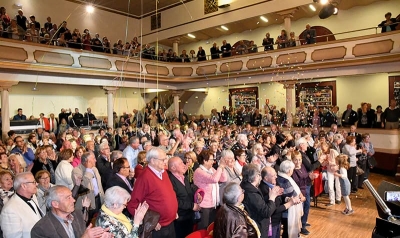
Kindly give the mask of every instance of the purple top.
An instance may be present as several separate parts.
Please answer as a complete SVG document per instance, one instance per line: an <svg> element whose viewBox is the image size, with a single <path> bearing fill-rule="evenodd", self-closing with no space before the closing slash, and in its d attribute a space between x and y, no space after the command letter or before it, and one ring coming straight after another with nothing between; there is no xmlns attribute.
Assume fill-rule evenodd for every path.
<svg viewBox="0 0 400 238"><path fill-rule="evenodd" d="M306 196L306 187L309 181L310 180L309 175L304 165L302 164L300 169L294 169L292 176L293 179L299 187L303 195Z"/></svg>

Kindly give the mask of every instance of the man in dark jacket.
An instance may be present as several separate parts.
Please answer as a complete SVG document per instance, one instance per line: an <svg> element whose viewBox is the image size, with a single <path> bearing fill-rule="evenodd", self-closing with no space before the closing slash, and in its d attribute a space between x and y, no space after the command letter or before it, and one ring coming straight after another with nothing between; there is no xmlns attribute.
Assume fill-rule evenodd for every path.
<svg viewBox="0 0 400 238"><path fill-rule="evenodd" d="M178 219L174 223L176 235L177 238L183 238L190 234L193 230L194 212L200 210L199 204L194 202L194 193L197 188L194 184L192 188L188 179L184 174L186 173L187 167L179 157L172 157L168 162L168 175L170 179L172 185L175 192L178 203Z"/></svg>
<svg viewBox="0 0 400 238"><path fill-rule="evenodd" d="M346 111L343 112L342 119L342 125L345 126L350 126L355 124L355 123L358 119L357 113L353 110L352 109L352 104L348 104L347 107Z"/></svg>

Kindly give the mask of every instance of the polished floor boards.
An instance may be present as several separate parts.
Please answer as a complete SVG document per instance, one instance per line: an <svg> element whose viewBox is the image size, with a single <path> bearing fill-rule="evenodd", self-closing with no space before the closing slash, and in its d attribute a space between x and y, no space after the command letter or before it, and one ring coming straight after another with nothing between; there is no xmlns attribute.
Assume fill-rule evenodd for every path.
<svg viewBox="0 0 400 238"><path fill-rule="evenodd" d="M353 215L346 216L341 213L345 208L345 204L343 200L341 204L328 207L325 205L329 202L328 195L323 195L318 198L318 207L314 207L312 201L308 222L312 225L307 228L310 232L308 236L303 235L300 237L320 238L334 238L338 237L343 238L363 238L370 237L375 225L375 219L377 216L377 212L375 202L373 197L366 188L364 189L359 189L356 194L351 194L350 197L353 209L355 211ZM372 173L369 179L375 188L379 185L382 180L384 180L398 184L394 179L394 177L385 176L378 174L374 174Z"/></svg>

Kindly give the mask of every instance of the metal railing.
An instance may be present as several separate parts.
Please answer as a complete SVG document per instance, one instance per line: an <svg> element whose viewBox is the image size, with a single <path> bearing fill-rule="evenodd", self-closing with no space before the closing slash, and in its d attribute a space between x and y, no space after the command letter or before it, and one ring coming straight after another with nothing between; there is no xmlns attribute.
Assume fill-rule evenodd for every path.
<svg viewBox="0 0 400 238"><path fill-rule="evenodd" d="M48 45L63 47L85 51L91 51L99 53L109 53L111 54L128 56L132 58L137 58L141 57L145 59L162 61L167 62L194 62L206 60L212 60L212 55L201 56L201 58L196 55L187 55L187 57L161 54L156 54L155 50L155 46L143 49L132 49L117 47L112 47L88 44L80 42L67 41L61 42L56 39L52 39L41 36L30 36L26 34L13 34L15 33L0 30L0 36L4 38L5 37L26 42L37 43ZM264 50L267 48L263 46L250 47L244 46L239 49L232 47L232 50L225 52L219 51L216 58L218 59L237 55L250 54L265 51L271 51L282 48L292 48L300 45L307 40L298 38L294 39L296 45L289 45L289 40L283 44L279 44L276 40L272 45L273 50ZM366 28L323 35L314 37L317 39L325 39L325 41L320 41L316 43L323 42L327 42L331 36L342 36L347 34L351 34L368 31L374 31L374 34L378 34L378 27L371 27ZM347 39L346 37L341 39ZM165 50L162 47L161 50ZM350 38L355 36L351 36Z"/></svg>

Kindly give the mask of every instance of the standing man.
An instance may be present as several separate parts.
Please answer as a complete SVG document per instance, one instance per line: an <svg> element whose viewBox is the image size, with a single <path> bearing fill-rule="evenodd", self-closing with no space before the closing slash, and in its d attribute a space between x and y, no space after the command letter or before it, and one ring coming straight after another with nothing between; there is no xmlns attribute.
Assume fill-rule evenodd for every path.
<svg viewBox="0 0 400 238"><path fill-rule="evenodd" d="M24 114L23 116L22 109L23 108L18 108L18 112L13 118L13 120L26 120L26 116Z"/></svg>
<svg viewBox="0 0 400 238"><path fill-rule="evenodd" d="M30 238L31 229L42 217L45 214L39 208L36 195L37 189L37 184L31 172L25 172L16 175L14 182L14 188L16 192L4 206L1 213L1 228L3 231L4 238L13 238L17 237L24 238Z"/></svg>
<svg viewBox="0 0 400 238"><path fill-rule="evenodd" d="M231 48L232 48L230 44L225 41L227 40L223 40L223 45L221 47L222 57L230 57L231 55Z"/></svg>
<svg viewBox="0 0 400 238"><path fill-rule="evenodd" d="M138 162L137 161L137 157L140 151L141 151L139 147L140 145L139 138L135 136L134 136L129 139L129 145L124 149L123 153L123 157L127 158L131 168L132 169L134 170Z"/></svg>
<svg viewBox="0 0 400 238"><path fill-rule="evenodd" d="M306 25L306 30L304 34L306 42L306 44L312 44L316 43L316 31L315 29L311 29L310 23Z"/></svg>
<svg viewBox="0 0 400 238"><path fill-rule="evenodd" d="M385 129L398 129L399 127L400 110L397 106L396 108L396 100L392 99L390 101L390 106L387 108L385 110L382 116L383 116L382 123L382 128L385 127Z"/></svg>
<svg viewBox="0 0 400 238"><path fill-rule="evenodd" d="M212 47L210 48L211 58L212 59L219 59L220 57L220 55L221 51L220 51L218 46L217 46L216 42L214 42Z"/></svg>
<svg viewBox="0 0 400 238"><path fill-rule="evenodd" d="M194 203L194 193L198 188L194 185L193 190L186 175L187 167L179 157L172 157L168 162L168 175L174 189L178 203L178 219L174 223L176 235L176 238L184 238L188 235L193 231L194 216L194 212L201 209L198 203Z"/></svg>
<svg viewBox="0 0 400 238"><path fill-rule="evenodd" d="M94 114L91 112L91 108L89 108L91 107L87 108L87 111L84 116L86 119L87 117L90 122L91 123L95 120L97 120Z"/></svg>
<svg viewBox="0 0 400 238"><path fill-rule="evenodd" d="M57 136L58 132L58 128L59 122L57 118L54 117L56 116L52 113L50 114L49 123L49 132L52 133L52 132L56 134Z"/></svg>
<svg viewBox="0 0 400 238"><path fill-rule="evenodd" d="M111 151L110 153L110 148L107 142L102 142L99 147L100 151L100 154L96 161L96 166L98 170L101 177L101 183L104 188L108 180L112 173L112 166L110 158Z"/></svg>
<svg viewBox="0 0 400 238"><path fill-rule="evenodd" d="M135 209L137 209L140 203L145 201L149 204L149 209L156 211L160 214L159 222L156 227L155 231L152 232L152 238L166 238L175 237L175 233L174 222L177 217L178 208L178 204L173 187L167 173L164 170L168 159L166 153L162 150L158 148L153 148L146 154L146 158L148 165L143 171L136 181L131 197L132 197L127 206L128 210L133 217L135 214Z"/></svg>
<svg viewBox="0 0 400 238"><path fill-rule="evenodd" d="M346 111L343 112L342 119L342 126L350 126L355 124L355 123L358 119L357 113L353 110L352 109L352 104L348 104L347 107Z"/></svg>
<svg viewBox="0 0 400 238"><path fill-rule="evenodd" d="M49 237L58 237L65 238L74 237L78 238L85 237L95 237L95 233L99 237L111 237L113 236L104 229L100 227L92 227L91 225L86 229L82 211L75 210L75 200L72 196L71 192L67 187L59 185L51 187L48 191L48 195L46 203L50 208L52 212L49 212L40 220L35 224L30 233L32 238Z"/></svg>
<svg viewBox="0 0 400 238"><path fill-rule="evenodd" d="M78 108L75 108L75 112L73 116L73 120L76 120L84 118L82 117L84 116L80 113Z"/></svg>
<svg viewBox="0 0 400 238"><path fill-rule="evenodd" d="M61 113L59 113L58 119L60 123L62 120L63 119L65 119L68 124L68 118L71 114L71 111L70 107L67 113L66 109L62 108L61 111Z"/></svg>
<svg viewBox="0 0 400 238"><path fill-rule="evenodd" d="M41 126L45 131L49 132L50 128L49 119L44 116L44 113L40 113L40 115L39 122Z"/></svg>
<svg viewBox="0 0 400 238"><path fill-rule="evenodd" d="M203 48L202 47L201 45L198 49L197 55L198 61L205 61L206 59L206 54Z"/></svg>

